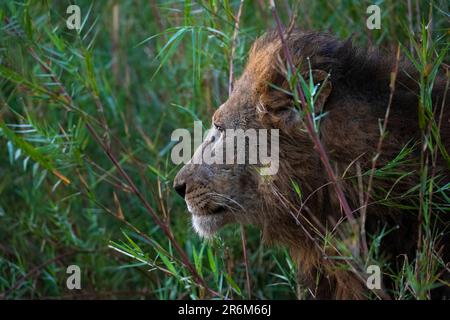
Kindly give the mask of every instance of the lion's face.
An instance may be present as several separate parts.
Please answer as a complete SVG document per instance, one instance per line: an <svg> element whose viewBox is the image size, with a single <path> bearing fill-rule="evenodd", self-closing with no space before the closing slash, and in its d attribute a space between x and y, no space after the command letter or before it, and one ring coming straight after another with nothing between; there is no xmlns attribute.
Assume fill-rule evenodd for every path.
<svg viewBox="0 0 450 320"><path fill-rule="evenodd" d="M289 89L280 65L280 43L276 38L269 41L263 37L255 42L251 50L246 67L241 77L236 83L233 92L229 98L215 113L212 119L213 124L211 130L201 146L195 153L191 161L182 168L175 178L174 187L179 194L184 197L188 208L192 215L194 228L201 236L210 236L225 224L236 222L261 226L269 230L277 223L285 218L276 215L273 208L285 200L289 202L293 199L290 184L293 177L309 179L309 183L304 184L302 188L309 188L318 181L316 168L317 158L312 151L311 143L304 131L300 130L301 116L294 104L291 95L286 93ZM227 129L257 130L258 134L264 129L270 131L266 138L260 139L255 143L245 140L245 163L235 161L234 164L198 163L205 151L214 154L221 150L226 158L230 157L235 159L242 154L242 150L237 148L224 150L224 142L229 137ZM312 75L314 83L320 83L321 89L317 97L315 107L322 108L331 90L331 82L323 84L327 72L320 70L305 70L305 79ZM277 170L268 176L260 173L267 164L260 156L270 149L271 157L276 155ZM279 130L279 149L273 150L272 129ZM256 163L247 160L256 152L258 159ZM288 209L282 212L291 220ZM261 145L264 141L266 150L261 152ZM256 145L256 149L250 149L248 145Z"/></svg>
<svg viewBox="0 0 450 320"><path fill-rule="evenodd" d="M223 146L226 139L227 129L242 129L255 128L259 126L255 116L255 108L245 91L237 88L229 99L215 113L212 118L212 126L202 144L195 152L191 160L180 170L175 178L174 185L175 190L185 199L187 207L192 216L193 227L199 235L206 237L213 235L219 228L229 223L251 223L253 218L261 206L262 200L258 192L258 176L255 172L255 167L247 162L242 164L229 164L207 163L201 153L215 155L220 148L223 153L223 160L230 156L230 151ZM234 148L232 152L232 158L236 158L238 150ZM202 159L201 164L197 160Z"/></svg>

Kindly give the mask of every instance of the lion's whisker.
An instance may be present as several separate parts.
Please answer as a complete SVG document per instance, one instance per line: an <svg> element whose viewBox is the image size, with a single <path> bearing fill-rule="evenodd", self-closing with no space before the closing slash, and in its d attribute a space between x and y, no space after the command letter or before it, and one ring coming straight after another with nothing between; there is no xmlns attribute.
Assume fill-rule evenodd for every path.
<svg viewBox="0 0 450 320"><path fill-rule="evenodd" d="M241 210L245 211L245 208L239 203L235 200L228 196L226 196L222 194L216 192L212 192L210 193L206 193L211 196L216 196L221 198L225 200L227 200L238 206ZM230 208L231 209L232 207L227 204L224 202L225 203L220 203L220 205L226 206Z"/></svg>

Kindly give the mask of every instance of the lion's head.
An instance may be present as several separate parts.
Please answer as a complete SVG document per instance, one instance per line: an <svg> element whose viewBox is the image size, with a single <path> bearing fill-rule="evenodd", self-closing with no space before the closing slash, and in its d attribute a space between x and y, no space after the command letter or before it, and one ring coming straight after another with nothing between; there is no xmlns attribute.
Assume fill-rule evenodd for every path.
<svg viewBox="0 0 450 320"><path fill-rule="evenodd" d="M234 222L256 224L270 231L273 223L279 224L291 223L291 215L285 212L281 214L271 210L275 204L279 207L292 201L292 181L302 179L302 193L317 187L322 181L319 166L319 158L314 154L311 143L305 132L298 129L301 124L301 112L294 106L293 99L288 92L289 86L286 80L286 67L281 44L276 33L269 33L255 41L250 51L248 62L230 97L212 116L212 127L208 135L189 163L184 166L177 175L174 182L175 189L185 200L192 217L195 230L202 236L210 236L225 224ZM238 164L194 164L195 160L202 156L202 150L222 148L227 129L279 129L279 163L276 175L260 175L263 164L258 160L257 164L242 163ZM295 32L289 36L289 47L295 55L295 62L301 69L305 79L311 79L320 89L315 97L315 110L320 112L332 91L332 81L328 77L336 57L349 44L339 42L328 34ZM270 134L267 135L267 145L271 143ZM247 161L250 148L246 148ZM233 156L237 158L237 147ZM246 139L247 147L251 141ZM228 156L224 149L224 158Z"/></svg>
<svg viewBox="0 0 450 320"><path fill-rule="evenodd" d="M182 168L175 178L174 186L177 192L185 198L189 210L192 214L194 228L200 235L209 236L226 224L235 222L260 226L269 239L280 238L298 243L304 233L297 231L305 227L300 218L306 213L324 225L330 225L330 217L336 221L340 219L342 212L319 157L304 127L302 112L294 102L292 86L286 79L288 72L284 49L276 32L271 32L256 40L250 51L247 64L230 97L213 115L211 131L202 146L203 150L222 148L226 129L279 129L279 161L277 173L271 176L260 175L261 164L194 164L194 160L201 157L201 150L197 150L191 161ZM286 35L286 42L294 63L307 84L313 83L316 87L313 104L315 117L320 119L318 126L321 140L338 175L349 176L356 175L356 159L361 170L368 170L379 138L379 120L384 117L390 94L389 84L394 61L391 56L384 56L376 51L367 51L356 49L349 40L342 42L328 33L294 31ZM418 135L418 130L415 107L417 103L417 85L412 76L414 72L405 61L401 61L389 124L389 135L384 139L383 154L377 163L381 165L395 156L406 142ZM360 205L357 189L354 182L344 182L343 186L350 203L354 208ZM239 156L235 148L232 156Z"/></svg>
<svg viewBox="0 0 450 320"><path fill-rule="evenodd" d="M176 176L173 187L183 196L192 215L194 228L201 236L210 236L227 223L253 224L261 227L264 239L287 244L300 267L302 281L313 286L317 275L323 270L330 276L318 287L322 297L361 298L365 289L360 282L343 273L336 272L332 263L323 260L321 250L326 244L319 241L327 231L341 232L345 219L333 186L322 165L321 159L305 129L303 110L298 107L298 98L288 76L292 71L287 68L285 51L276 32L271 32L256 40L250 51L248 62L230 97L212 116L213 126L202 146ZM367 51L354 48L350 40L342 42L327 33L294 31L286 35L286 44L294 64L304 80L302 87L309 86L311 93L307 98L315 119L321 143L340 181L347 200L351 208L361 207L361 181L354 177L366 178L360 174L369 170L376 153L379 168L389 164L406 144L415 146L420 134L417 118L418 75L410 63L401 58L398 63L393 55L382 55L376 50ZM196 164L204 149L216 153L222 150L228 134L227 129L279 129L279 154L276 175L263 176L261 170L265 164L258 158L257 163L225 164ZM384 238L382 248L387 256L396 257L415 252L417 221L413 214L401 214L405 209L390 208L375 204L367 208L367 220L365 224L368 234L373 234L381 227L397 230ZM389 190L389 196L402 195L417 183L417 176L411 175L399 181L376 179L374 189ZM385 117L387 105L391 104L388 126L388 135L384 137L382 153L377 155L377 145L380 135L380 120ZM445 81L437 78L432 101L437 105L443 105L445 93ZM446 148L450 148L449 113L445 110L441 128L441 138ZM412 151L403 169L414 172L418 167L418 152ZM245 160L256 151L249 151L249 146L272 145L268 135L265 141L251 142L246 139ZM395 93L391 93L390 85L394 67L398 66ZM225 151L225 157L238 158L240 150L236 148ZM446 166L438 163L439 170L449 170Z"/></svg>

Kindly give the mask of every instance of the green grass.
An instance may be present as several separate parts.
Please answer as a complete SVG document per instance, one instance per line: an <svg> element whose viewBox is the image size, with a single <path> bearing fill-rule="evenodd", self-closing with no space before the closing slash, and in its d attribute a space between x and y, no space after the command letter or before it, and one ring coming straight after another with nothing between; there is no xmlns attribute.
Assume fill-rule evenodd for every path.
<svg viewBox="0 0 450 320"><path fill-rule="evenodd" d="M212 297L209 291L199 287L197 281L161 228L119 171L123 168L156 214L170 229L195 271L219 297L274 299L298 297L294 266L285 248L272 248L261 245L259 230L246 226L247 248L251 290L246 286L246 275L239 227L226 227L214 241L204 242L193 233L184 203L170 187L177 169L170 160L170 133L177 128L192 128L192 120L199 119L208 124L213 111L226 100L235 20L241 1L147 1L138 4L134 1L72 1L81 7L82 30L78 32L65 28L66 11L69 1L6 1L0 3L0 294L8 298L140 298L171 299ZM410 34L406 1L375 1L382 9L382 29L371 31L366 28L366 8L371 1L317 1L279 1L277 10L285 24L289 21L288 7L295 14L298 27L320 30L330 30L342 39L352 35L355 43L393 49L400 43L421 74L421 120L429 124L432 107L429 94L437 68L447 61L448 25L448 4L444 1L420 1L420 12L415 11L411 23L417 34ZM235 74L239 75L245 62L247 50L256 37L275 25L267 4L244 1L233 59ZM424 215L424 243L419 259L424 268L431 268L432 228L428 223L428 190L439 189L424 162L421 184L414 194ZM416 277L413 262L397 277L399 289L394 296L404 298L427 298L427 290L433 279ZM82 273L82 291L76 292L66 289L66 267L72 264L80 265ZM429 133L424 125L424 136L430 137L429 155L442 148L435 126ZM429 21L431 9L433 25L430 40L423 26ZM111 156L119 162L114 166L101 146L111 146ZM98 134L99 140L95 140L88 126ZM429 45L418 42L420 33ZM441 194L447 194L448 186L441 187ZM381 169L374 174L387 176ZM433 275L428 269L419 274ZM390 164L402 161L401 155ZM404 173L400 172L393 179L399 179Z"/></svg>

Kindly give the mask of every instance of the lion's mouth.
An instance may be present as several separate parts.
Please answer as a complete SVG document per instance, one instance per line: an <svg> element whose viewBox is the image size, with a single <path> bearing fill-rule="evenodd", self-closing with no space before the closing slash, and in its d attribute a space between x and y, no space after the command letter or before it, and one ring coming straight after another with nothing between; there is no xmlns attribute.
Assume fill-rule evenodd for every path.
<svg viewBox="0 0 450 320"><path fill-rule="evenodd" d="M226 207L224 206L219 206L210 211L210 214L220 214L225 213L226 209Z"/></svg>
<svg viewBox="0 0 450 320"><path fill-rule="evenodd" d="M195 206L190 205L188 201L186 201L187 207L189 212L194 216L201 216L218 215L223 214L227 212L227 210L226 206L219 205L212 208L209 206L201 208L198 208Z"/></svg>

